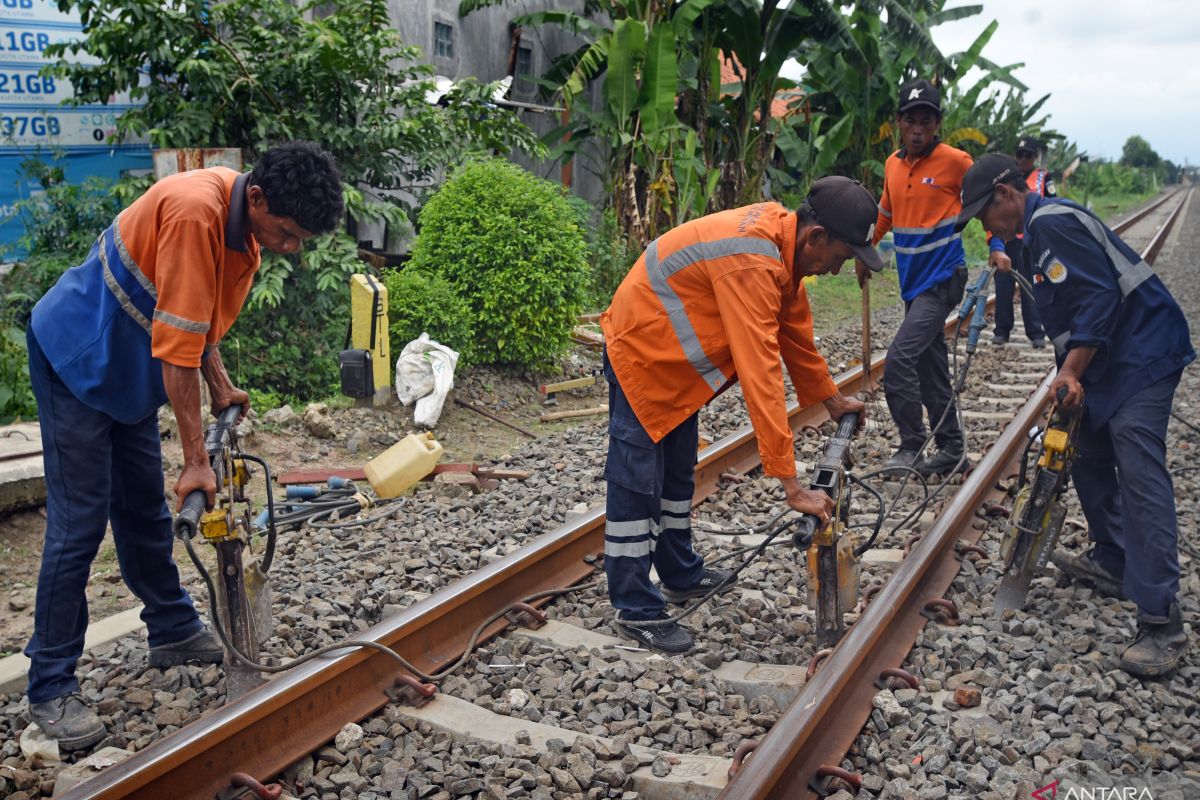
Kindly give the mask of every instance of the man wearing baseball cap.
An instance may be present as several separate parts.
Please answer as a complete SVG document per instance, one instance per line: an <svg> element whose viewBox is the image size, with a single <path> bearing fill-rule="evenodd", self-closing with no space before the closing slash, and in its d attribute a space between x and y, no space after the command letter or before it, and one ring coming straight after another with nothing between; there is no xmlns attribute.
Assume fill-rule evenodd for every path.
<svg viewBox="0 0 1200 800"><path fill-rule="evenodd" d="M972 163L970 154L941 142L937 135L942 117L939 90L926 80L914 80L901 86L896 121L902 145L885 163L885 180L873 240L877 243L888 230L893 230L901 293L906 309L905 317L888 350L883 383L887 404L901 436L899 446L887 466L915 469L927 476L951 473L967 468L968 464L951 386L943 322L961 300L967 282L966 255L954 223L960 210L959 196L962 177ZM928 438L924 416L927 411L938 448L936 455L919 458ZM992 261L1005 258L1003 240L991 240ZM858 271L860 284L868 275L861 267Z"/></svg>
<svg viewBox="0 0 1200 800"><path fill-rule="evenodd" d="M774 203L762 203L717 213L683 224L651 242L618 289L600 321L606 340L605 375L609 384L610 435L605 474L607 485L605 567L619 632L647 648L664 653L686 653L694 646L692 634L675 623L665 623L665 602L684 604L713 590L733 588L732 572L707 567L692 548L690 527L700 408L735 381L741 384L765 473L780 480L790 508L829 520L832 500L822 492L810 491L797 476L781 361L801 405L823 403L834 420L850 412L865 414L863 402L842 396L814 342L812 317L802 277L839 271L844 262L855 257L875 271L883 265L871 241L877 211L873 196L857 182L840 176L816 180L802 206L793 213ZM649 579L652 564L661 580L661 590Z"/></svg>
<svg viewBox="0 0 1200 800"><path fill-rule="evenodd" d="M1174 670L1189 646L1177 600L1180 573L1177 548L1177 527L1172 480L1165 463L1165 437L1175 389L1183 368L1195 358L1186 318L1167 289L1146 262L1088 210L1064 199L1044 198L1030 190L1016 161L1007 155L989 154L981 157L964 178L959 231L974 217L1005 239L1024 233L1022 256L1033 276L1034 297L1057 356L1058 372L1050 388L1053 397L1065 388L1064 407L1084 406L1072 476L1094 547L1082 554L1055 553L1053 560L1071 579L1092 585L1101 594L1132 599L1138 607L1138 634L1121 656L1122 669L1147 678Z"/></svg>
<svg viewBox="0 0 1200 800"><path fill-rule="evenodd" d="M1013 300L1016 288L1016 279L1010 274L1010 263L1000 262L994 276L996 295L994 312L995 320L993 343L997 345L1007 344L1015 321ZM1041 150L1041 143L1033 136L1025 135L1018 139L1015 149L1015 156L1019 169L1024 176L1030 191L1046 197L1056 197L1055 187L1046 170L1037 167L1037 160ZM1038 348L1045 346L1045 334L1032 297L1022 295L1022 316L1024 329L1033 347ZM1019 235L1004 245L1012 267L1016 267L1027 281L1032 281L1032 276L1022 271L1023 258L1019 257L1023 239Z"/></svg>

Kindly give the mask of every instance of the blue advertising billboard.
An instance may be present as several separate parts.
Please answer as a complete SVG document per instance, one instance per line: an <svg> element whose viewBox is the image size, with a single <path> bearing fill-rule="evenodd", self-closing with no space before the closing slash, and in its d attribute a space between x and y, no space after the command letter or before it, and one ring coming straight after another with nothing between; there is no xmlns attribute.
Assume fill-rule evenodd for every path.
<svg viewBox="0 0 1200 800"><path fill-rule="evenodd" d="M35 158L61 166L68 181L75 183L91 176L115 179L128 170L150 170L152 166L149 145L143 142L107 143L120 114L131 107L128 97L116 96L104 105L67 107L60 104L74 95L69 81L39 74L40 68L49 62L44 53L49 45L84 38L77 13L60 11L55 0L0 0L0 261L20 256L15 244L25 230L14 204L37 194L43 189L39 183L23 176L21 166L26 159ZM81 54L75 58L81 63L97 63L93 57Z"/></svg>

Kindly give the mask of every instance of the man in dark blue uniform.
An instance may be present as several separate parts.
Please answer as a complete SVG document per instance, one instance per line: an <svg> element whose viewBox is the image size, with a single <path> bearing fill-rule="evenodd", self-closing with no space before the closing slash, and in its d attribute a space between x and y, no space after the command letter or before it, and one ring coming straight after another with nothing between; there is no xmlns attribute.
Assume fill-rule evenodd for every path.
<svg viewBox="0 0 1200 800"><path fill-rule="evenodd" d="M1092 584L1100 593L1132 599L1138 607L1138 634L1120 657L1124 671L1150 678L1175 669L1189 646L1177 599L1179 576L1176 514L1171 477L1165 462L1165 438L1173 396L1183 368L1195 359L1186 319L1174 299L1146 262L1090 212L1071 202L1032 194L1014 158L992 153L980 158L964 177L960 228L977 215L985 228L1007 239L1024 234L1023 256L1033 275L1035 300L1056 353L1058 372L1050 389L1055 396L1065 386L1065 407L1085 406L1072 474L1094 547L1083 555L1056 554L1055 562L1070 578Z"/></svg>
<svg viewBox="0 0 1200 800"><path fill-rule="evenodd" d="M1019 233L1016 238L1005 243L1005 251L1011 261L1007 264L1000 260L994 277L996 296L994 312L995 324L993 343L997 345L1007 344L1014 325L1014 299L1016 280L1009 271L1009 265L1014 268L1030 283L1032 278L1025 268L1025 259L1021 258L1022 239ZM1033 136L1022 136L1018 141L1015 150L1016 161L1030 191L1044 197L1057 197L1054 184L1046 170L1036 167L1042 144ZM1045 346L1045 336L1035 303L1030 297L1022 295L1022 316L1025 333L1035 349Z"/></svg>

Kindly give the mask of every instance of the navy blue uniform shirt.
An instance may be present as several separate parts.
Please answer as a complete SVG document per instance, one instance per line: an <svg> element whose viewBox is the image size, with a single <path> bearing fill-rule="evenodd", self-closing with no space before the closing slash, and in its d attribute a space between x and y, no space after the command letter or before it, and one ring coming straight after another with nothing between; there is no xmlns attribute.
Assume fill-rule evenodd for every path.
<svg viewBox="0 0 1200 800"><path fill-rule="evenodd" d="M1187 321L1173 297L1144 260L1089 211L1065 199L1040 197L1029 193L1022 227L1025 233L1023 257L1027 259L1034 281L1034 295L1047 334L1054 344L1059 367L1072 347L1095 347L1099 349L1081 380L1086 393L1087 417L1093 427L1102 427L1125 400L1141 389L1179 371L1195 359Z"/></svg>

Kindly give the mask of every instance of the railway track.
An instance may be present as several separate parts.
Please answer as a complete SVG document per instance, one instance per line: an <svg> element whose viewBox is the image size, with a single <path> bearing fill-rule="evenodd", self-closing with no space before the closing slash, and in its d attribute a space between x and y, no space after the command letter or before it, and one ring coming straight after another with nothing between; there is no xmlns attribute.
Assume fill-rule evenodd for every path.
<svg viewBox="0 0 1200 800"><path fill-rule="evenodd" d="M601 733L622 719L589 722L586 697L612 683L641 680L651 696L613 700L607 714L655 713L654 697L691 689L674 685L662 659L618 648L603 617L604 588L594 587L557 601L555 619L538 628L512 627L540 623L538 610L553 599L539 594L591 580L603 548L603 514L595 510L550 532L358 634L396 649L423 671L436 674L459 659L480 622L507 610L480 632L487 644L465 665L473 679L449 678L439 694L415 681L398 684L394 661L369 650L308 663L149 746L64 796L69 798L264 797L235 773L270 781L333 739L351 721L362 720L370 732L398 724L412 736L438 734L456 741L485 740L528 756L565 747L562 758L601 751L600 765L624 764L619 773L640 796L813 797L812 782L834 775L870 717L878 676L901 665L928 618L921 615L929 601L943 596L961 566L957 555L986 532L976 513L981 505L1003 499L996 482L1008 473L1030 423L1042 416L1047 404L1047 372L1053 362L1046 351L1023 352L1015 370L1011 358L982 350L963 404L976 468L935 518L917 518L923 537L910 543L908 529L886 535L876 544L884 554L912 550L901 560L868 561L864 582L882 586L837 648L814 670L809 665L816 654L795 626L811 616L798 589L799 557L773 558L749 571L758 587L736 601L757 611L766 642L730 630L726 618L702 615L697 622L728 641L722 654L708 653L697 681L718 706L746 703L733 726L713 720L721 715L691 711L690 741L628 745ZM747 475L758 465L753 434L743 431L723 438L702 452L697 470L696 517L725 523L735 510L752 522L769 510L769 492ZM1184 200L1171 194L1121 224L1126 236L1153 259ZM528 685L541 667L561 677L578 703L539 703ZM837 378L847 395L878 384L882 358ZM700 546L712 557L756 541L751 532L737 539L699 536ZM790 409L792 429L807 432L827 420L821 407ZM474 691L481 703L461 699L487 674L504 674L505 680ZM890 521L899 523L917 501L899 504ZM876 428L873 441L876 451L885 449L886 431ZM803 439L802 455L815 453L819 440ZM353 797L370 790L368 785L346 784ZM732 743L757 741L751 755ZM996 438L1001 416L1012 423ZM974 407L978 397L990 398L988 408ZM1167 207L1176 209L1165 224L1159 221ZM493 791L480 779L479 792Z"/></svg>

